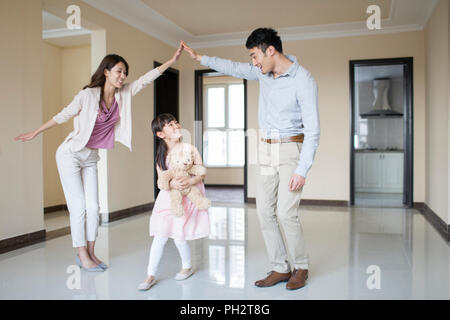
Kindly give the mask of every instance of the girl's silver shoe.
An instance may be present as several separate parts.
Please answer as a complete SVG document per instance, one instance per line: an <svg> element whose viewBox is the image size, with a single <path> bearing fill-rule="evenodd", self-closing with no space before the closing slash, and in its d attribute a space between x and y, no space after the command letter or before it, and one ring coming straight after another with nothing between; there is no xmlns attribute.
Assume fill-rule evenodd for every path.
<svg viewBox="0 0 450 320"><path fill-rule="evenodd" d="M184 280L190 277L194 273L192 269L186 274L184 273L177 273L175 279L175 280L179 281Z"/></svg>
<svg viewBox="0 0 450 320"><path fill-rule="evenodd" d="M156 282L156 278L155 278L150 282L145 282L145 281L139 284L137 288L138 290L143 291L150 289Z"/></svg>

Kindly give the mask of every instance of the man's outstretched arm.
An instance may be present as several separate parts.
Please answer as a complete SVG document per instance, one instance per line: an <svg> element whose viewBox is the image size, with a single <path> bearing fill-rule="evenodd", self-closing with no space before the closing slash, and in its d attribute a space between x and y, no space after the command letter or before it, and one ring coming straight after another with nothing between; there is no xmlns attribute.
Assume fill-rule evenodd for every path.
<svg viewBox="0 0 450 320"><path fill-rule="evenodd" d="M190 55L194 59L198 61L203 65L213 69L224 74L238 78L241 78L249 80L258 80L258 77L261 72L260 70L249 63L244 63L236 62L229 60L223 59L216 57L210 57L203 55L198 54L195 50L186 45L187 44L182 40L183 47Z"/></svg>

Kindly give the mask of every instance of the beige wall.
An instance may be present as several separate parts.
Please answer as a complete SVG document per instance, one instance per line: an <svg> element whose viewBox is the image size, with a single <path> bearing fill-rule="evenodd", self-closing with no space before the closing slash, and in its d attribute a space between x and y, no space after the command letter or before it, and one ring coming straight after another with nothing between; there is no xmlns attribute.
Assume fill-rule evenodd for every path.
<svg viewBox="0 0 450 320"><path fill-rule="evenodd" d="M62 109L61 98L61 49L42 40L43 81L42 84L42 118L44 122L54 116L58 111ZM57 146L61 143L62 135L61 127L58 126L44 133L42 137L43 141L43 151L42 155L43 161L43 184L44 200L43 198L44 207L48 207L66 203L64 197L60 183L56 165L55 154Z"/></svg>
<svg viewBox="0 0 450 320"><path fill-rule="evenodd" d="M0 38L2 42L2 48L0 52L0 67L3 75L0 79L0 94L2 101L0 105L3 115L0 119L1 134L0 143L0 240L44 229L43 213L42 144L42 138L38 137L27 143L17 142L12 139L21 133L30 131L40 125L42 121L42 73L40 52L42 32L42 11L40 1L16 0L1 0L0 5Z"/></svg>
<svg viewBox="0 0 450 320"><path fill-rule="evenodd" d="M72 101L73 97L88 83L91 75L90 68L90 46L62 48L42 41L43 81L43 91L42 95L43 101L43 122L50 119ZM56 165L55 153L57 149L69 132L73 130L72 120L54 128L45 132L43 136L43 169L44 191L44 207L66 204Z"/></svg>
<svg viewBox="0 0 450 320"><path fill-rule="evenodd" d="M450 196L449 191L449 154L450 150L449 145L450 116L449 107L449 58L449 4L448 0L441 0L436 7L425 29L426 65L426 103L427 107L426 118L426 192L425 203L448 224L450 224L450 213L448 200Z"/></svg>
<svg viewBox="0 0 450 320"><path fill-rule="evenodd" d="M349 200L349 60L356 59L403 57L414 56L414 202L427 202L440 216L444 211L443 219L448 221L448 206L442 199L448 197L448 192L438 199L431 191L433 184L444 185L448 178L438 177L437 171L448 169L448 156L433 160L444 149L448 155L448 145L434 145L430 140L441 132L449 132L448 120L427 121L429 127L425 130L425 116L434 118L442 103L430 99L431 111L425 114L425 31L391 34L284 42L285 53L297 56L300 63L314 74L319 88L319 105L321 121L321 142L312 168L308 176L303 197L309 199ZM22 132L34 129L47 120L42 105L42 73L40 52L42 47L41 20L41 1L13 0L0 1L1 34L3 43L9 43L1 52L2 68L9 77L1 77L2 105L9 117L2 117L2 131L0 149L2 165L0 172L2 200L0 206L0 239L43 229L43 190L42 165L43 153L42 136L25 144L12 141L12 137ZM150 122L153 116L153 84L133 98L133 149L131 153L123 146L117 143L114 150L108 152L108 211L115 211L147 203L153 201L153 141L150 129ZM81 6L83 21L89 21L106 30L106 52L119 54L126 58L130 65L129 81L134 80L145 72L153 68L153 60L163 62L171 57L175 49L87 5L79 0L42 0L43 8L52 13L65 18L65 9L70 3ZM180 122L193 133L194 119L194 70L204 68L185 54L174 67L180 71ZM247 51L243 45L199 50L203 54L214 55L239 61L249 62ZM258 82L248 81L248 128L257 128ZM249 197L255 197L255 166L250 165L248 174L249 188ZM427 38L428 52L436 53L433 46L439 47L443 39ZM436 10L428 28L440 25L442 11ZM56 147L44 146L45 156L50 155L53 161ZM426 153L429 161L437 161L442 168L436 169L429 163L425 168ZM63 101L75 93L64 90L62 81L61 88ZM434 81L435 72L428 72L429 81ZM447 44L443 50L448 50L448 33L444 40ZM249 159L253 158L255 150L249 150ZM443 60L448 71L448 55ZM448 117L448 96L445 102ZM448 8L444 7L447 13L447 33L448 29ZM425 169L430 177L425 181ZM426 142L433 145L426 149ZM65 62L61 59L61 71ZM435 59L427 58L428 64ZM431 135L426 141L426 133Z"/></svg>
<svg viewBox="0 0 450 320"><path fill-rule="evenodd" d="M284 42L284 53L297 56L299 63L312 73L318 83L321 130L321 139L314 163L308 175L302 198L309 199L349 200L349 180L350 174L349 145L350 126L349 85L349 60L358 59L405 57L414 56L414 202L423 202L425 198L425 124L424 31L377 35L307 40ZM181 120L185 127L194 120L194 85L193 80L195 69L206 69L186 55L182 57L181 89L181 101L186 102L181 111ZM216 56L243 62L250 62L247 51L243 45L238 46L202 49L197 51L201 54ZM248 81L248 128L257 130L258 81ZM256 171L255 165L249 165L248 176L248 197L255 197ZM248 156L252 157L255 150L249 150Z"/></svg>
<svg viewBox="0 0 450 320"><path fill-rule="evenodd" d="M91 76L91 50L90 46L84 46L78 47L63 48L61 51L62 84L61 93L61 103L63 107L67 105L72 101L74 97L85 85L89 84ZM62 133L64 138L73 130L73 126L71 122L68 126L64 126Z"/></svg>

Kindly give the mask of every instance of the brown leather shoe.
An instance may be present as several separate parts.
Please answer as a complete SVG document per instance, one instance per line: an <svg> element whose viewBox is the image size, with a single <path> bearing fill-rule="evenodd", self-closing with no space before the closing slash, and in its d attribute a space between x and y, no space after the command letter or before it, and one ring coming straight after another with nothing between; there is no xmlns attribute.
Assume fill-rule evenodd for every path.
<svg viewBox="0 0 450 320"><path fill-rule="evenodd" d="M255 281L255 285L259 287L269 287L274 285L280 282L289 280L291 276L291 272L285 273L280 273L275 271L271 271L267 277L261 280Z"/></svg>
<svg viewBox="0 0 450 320"><path fill-rule="evenodd" d="M306 285L306 281L308 278L308 270L298 269L294 269L294 270L291 277L286 285L286 289L291 290L293 290L301 288Z"/></svg>

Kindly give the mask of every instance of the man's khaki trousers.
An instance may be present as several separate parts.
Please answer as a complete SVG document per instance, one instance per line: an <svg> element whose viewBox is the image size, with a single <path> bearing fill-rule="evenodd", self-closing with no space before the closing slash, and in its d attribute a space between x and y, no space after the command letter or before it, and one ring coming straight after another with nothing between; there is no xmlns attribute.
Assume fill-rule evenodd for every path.
<svg viewBox="0 0 450 320"><path fill-rule="evenodd" d="M302 143L291 142L270 144L263 142L259 142L259 161L256 205L262 232L272 269L277 272L284 273L291 271L288 259L288 254L295 269L308 269L308 256L305 247L303 232L299 217L300 211L299 207L302 191L289 191L289 182L298 164ZM284 231L285 241L282 236L280 225Z"/></svg>

